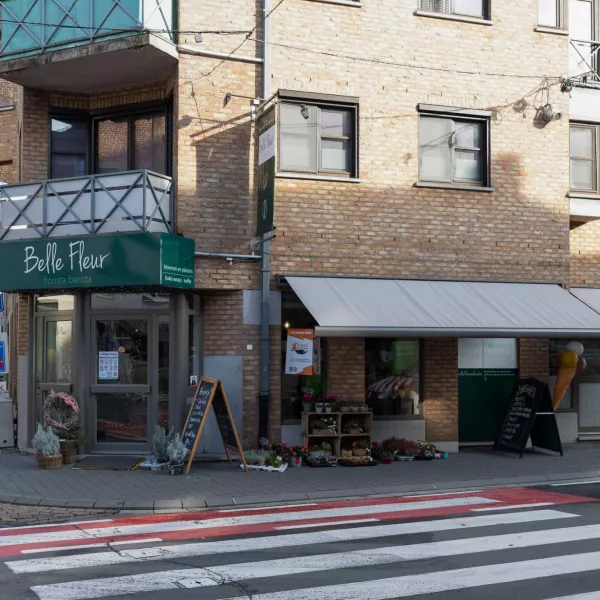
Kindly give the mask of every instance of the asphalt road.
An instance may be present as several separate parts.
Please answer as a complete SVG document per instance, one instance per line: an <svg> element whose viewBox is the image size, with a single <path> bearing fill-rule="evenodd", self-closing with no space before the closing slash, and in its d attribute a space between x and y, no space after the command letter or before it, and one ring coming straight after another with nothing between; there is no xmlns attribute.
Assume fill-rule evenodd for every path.
<svg viewBox="0 0 600 600"><path fill-rule="evenodd" d="M555 600L600 600L600 482L589 484L532 489L488 490L459 494L363 500L193 514L157 515L0 530L0 600L86 600L92 598L193 600L329 600L410 598L444 600Z"/></svg>

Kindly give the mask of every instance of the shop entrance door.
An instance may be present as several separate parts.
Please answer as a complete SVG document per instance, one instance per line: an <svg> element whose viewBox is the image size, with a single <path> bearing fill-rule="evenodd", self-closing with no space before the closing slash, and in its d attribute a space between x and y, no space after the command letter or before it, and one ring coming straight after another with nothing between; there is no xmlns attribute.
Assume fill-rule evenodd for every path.
<svg viewBox="0 0 600 600"><path fill-rule="evenodd" d="M73 322L71 316L36 316L35 381L35 423L43 421L42 409L44 401L50 391L72 393L72 326Z"/></svg>
<svg viewBox="0 0 600 600"><path fill-rule="evenodd" d="M156 424L168 422L169 386L169 316L158 314L112 315L95 315L92 321L92 355L94 362L92 366L92 411L94 412L92 450L96 452L107 452L132 453L149 451Z"/></svg>

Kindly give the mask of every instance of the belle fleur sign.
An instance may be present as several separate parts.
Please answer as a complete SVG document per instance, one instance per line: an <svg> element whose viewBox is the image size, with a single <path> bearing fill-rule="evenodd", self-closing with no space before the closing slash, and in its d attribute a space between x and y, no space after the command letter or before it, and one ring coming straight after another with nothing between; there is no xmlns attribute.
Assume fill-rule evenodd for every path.
<svg viewBox="0 0 600 600"><path fill-rule="evenodd" d="M185 288L194 288L194 240L166 233L141 233L137 234L122 234L76 238L49 239L1 243L0 248L0 291L16 291L56 289L150 286L163 286Z"/></svg>

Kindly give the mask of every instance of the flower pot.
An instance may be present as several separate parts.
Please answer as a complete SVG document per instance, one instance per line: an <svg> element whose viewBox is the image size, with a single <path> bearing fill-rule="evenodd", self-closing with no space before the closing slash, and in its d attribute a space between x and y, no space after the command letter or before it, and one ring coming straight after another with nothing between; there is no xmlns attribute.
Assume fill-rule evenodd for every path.
<svg viewBox="0 0 600 600"><path fill-rule="evenodd" d="M360 434L362 433L360 429L350 429L346 432L349 434Z"/></svg>
<svg viewBox="0 0 600 600"><path fill-rule="evenodd" d="M392 464L394 460L393 458L388 458L386 459L379 459L379 462L382 464Z"/></svg>
<svg viewBox="0 0 600 600"><path fill-rule="evenodd" d="M312 431L312 435L317 435L315 436L321 435L326 436L324 435L328 435L331 433L329 429L313 429Z"/></svg>
<svg viewBox="0 0 600 600"><path fill-rule="evenodd" d="M332 411L332 407L325 407L325 412L327 413L331 413Z"/></svg>
<svg viewBox="0 0 600 600"><path fill-rule="evenodd" d="M184 463L180 463L182 464L169 464L169 474L172 475L183 475L184 471Z"/></svg>
<svg viewBox="0 0 600 600"><path fill-rule="evenodd" d="M320 451L310 451L309 453L309 457L312 458L318 458L324 456L324 451L322 450L318 450Z"/></svg>
<svg viewBox="0 0 600 600"><path fill-rule="evenodd" d="M300 459L292 457L288 459L288 463L290 467L292 467L297 468L302 466L302 459Z"/></svg>
<svg viewBox="0 0 600 600"><path fill-rule="evenodd" d="M61 454L57 454L59 455L47 456L45 458L45 466L47 470L56 470L61 468L63 463L63 458Z"/></svg>
<svg viewBox="0 0 600 600"><path fill-rule="evenodd" d="M312 402L308 401L303 401L303 411L306 412L311 412L313 407Z"/></svg>
<svg viewBox="0 0 600 600"><path fill-rule="evenodd" d="M323 412L323 407L318 406L316 407L315 408L316 412L320 414L321 413Z"/></svg>
<svg viewBox="0 0 600 600"><path fill-rule="evenodd" d="M76 461L76 457L77 445L75 441L71 440L60 440L60 452L63 458L63 464L74 464Z"/></svg>
<svg viewBox="0 0 600 600"><path fill-rule="evenodd" d="M356 456L366 456L367 452L367 450L362 448L357 448L353 449L353 455Z"/></svg>
<svg viewBox="0 0 600 600"><path fill-rule="evenodd" d="M37 451L35 457L36 455L36 460L38 468L45 468L46 466L46 458L42 453L41 451Z"/></svg>
<svg viewBox="0 0 600 600"><path fill-rule="evenodd" d="M354 407L350 407L350 412L359 412L359 409L360 408L352 406Z"/></svg>
<svg viewBox="0 0 600 600"><path fill-rule="evenodd" d="M352 450L343 450L342 448L341 452L341 456L344 457L352 457L353 455L353 454Z"/></svg>
<svg viewBox="0 0 600 600"><path fill-rule="evenodd" d="M350 412L350 407L346 406L342 406L341 408L341 412L346 413Z"/></svg>

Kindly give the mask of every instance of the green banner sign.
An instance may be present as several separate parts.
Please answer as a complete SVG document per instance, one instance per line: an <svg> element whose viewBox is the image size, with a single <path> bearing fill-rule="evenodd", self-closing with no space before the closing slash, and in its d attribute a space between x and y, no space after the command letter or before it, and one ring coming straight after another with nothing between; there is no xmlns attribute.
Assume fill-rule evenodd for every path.
<svg viewBox="0 0 600 600"><path fill-rule="evenodd" d="M122 287L143 286L164 286L180 288L194 288L194 240L171 234L161 233L140 233L91 236L54 239L50 238L0 243L0 291L19 291L57 289Z"/></svg>
<svg viewBox="0 0 600 600"><path fill-rule="evenodd" d="M273 230L275 182L275 146L276 128L275 109L274 107L261 116L258 122L259 143L258 192L257 235L261 235Z"/></svg>

